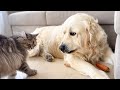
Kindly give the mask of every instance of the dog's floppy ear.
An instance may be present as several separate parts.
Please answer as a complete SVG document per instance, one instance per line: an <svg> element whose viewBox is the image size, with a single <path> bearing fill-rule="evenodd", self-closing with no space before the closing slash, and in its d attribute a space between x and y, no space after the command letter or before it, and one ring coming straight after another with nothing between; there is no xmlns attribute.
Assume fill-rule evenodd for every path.
<svg viewBox="0 0 120 90"><path fill-rule="evenodd" d="M86 29L86 33L88 38L87 37L87 42L89 42L92 46L96 46L96 35L98 27L96 22L92 21L84 21Z"/></svg>
<svg viewBox="0 0 120 90"><path fill-rule="evenodd" d="M89 17L89 21L92 22L94 22L98 24L98 19L94 17L90 16L92 17Z"/></svg>

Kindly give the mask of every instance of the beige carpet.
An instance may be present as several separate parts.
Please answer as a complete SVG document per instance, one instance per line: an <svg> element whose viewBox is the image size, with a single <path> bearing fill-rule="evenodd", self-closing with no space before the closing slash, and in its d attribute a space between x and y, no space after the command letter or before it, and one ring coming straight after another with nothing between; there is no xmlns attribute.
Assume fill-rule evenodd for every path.
<svg viewBox="0 0 120 90"><path fill-rule="evenodd" d="M71 68L64 66L63 60L61 59L57 59L53 62L48 62L44 60L40 57L34 57L32 58L28 58L27 63L28 61L28 63L32 69L36 69L38 73L37 74L37 75L30 77L27 78L30 79L92 79L88 76L81 75L78 71L77 71ZM114 67L110 66L111 70L110 73L107 73L112 80L113 78L113 68Z"/></svg>

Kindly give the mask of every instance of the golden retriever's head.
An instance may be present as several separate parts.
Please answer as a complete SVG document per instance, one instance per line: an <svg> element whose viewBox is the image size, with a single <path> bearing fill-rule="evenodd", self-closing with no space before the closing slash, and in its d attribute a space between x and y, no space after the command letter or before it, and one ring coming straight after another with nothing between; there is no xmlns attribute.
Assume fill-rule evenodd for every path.
<svg viewBox="0 0 120 90"><path fill-rule="evenodd" d="M64 28L63 33L63 35L64 33L63 38L59 47L60 50L64 53L70 53L74 52L79 49L87 48L91 47L95 47L102 37L103 38L104 35L106 39L106 35L103 30L98 24L98 21L91 16L86 14L80 13L78 14L76 14L68 18L63 24Z"/></svg>

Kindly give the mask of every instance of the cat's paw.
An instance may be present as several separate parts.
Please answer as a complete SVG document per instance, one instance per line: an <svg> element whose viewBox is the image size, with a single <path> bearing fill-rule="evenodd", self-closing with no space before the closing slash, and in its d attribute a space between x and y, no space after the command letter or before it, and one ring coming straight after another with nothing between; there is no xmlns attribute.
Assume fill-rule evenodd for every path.
<svg viewBox="0 0 120 90"><path fill-rule="evenodd" d="M45 58L48 62L52 62L54 59L54 58L51 54L47 54L46 56L45 54Z"/></svg>
<svg viewBox="0 0 120 90"><path fill-rule="evenodd" d="M33 76L37 74L37 70L34 70L32 69L27 72L28 76Z"/></svg>
<svg viewBox="0 0 120 90"><path fill-rule="evenodd" d="M22 72L18 71L17 72L17 73L15 77L15 79L26 79L28 75Z"/></svg>

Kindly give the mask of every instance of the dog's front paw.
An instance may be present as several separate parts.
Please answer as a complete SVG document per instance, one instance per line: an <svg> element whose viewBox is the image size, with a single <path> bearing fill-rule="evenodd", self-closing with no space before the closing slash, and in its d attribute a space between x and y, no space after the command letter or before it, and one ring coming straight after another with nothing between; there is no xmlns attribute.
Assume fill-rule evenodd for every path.
<svg viewBox="0 0 120 90"><path fill-rule="evenodd" d="M46 56L45 54L45 58L48 62L52 62L54 59L54 58L51 54L47 54Z"/></svg>
<svg viewBox="0 0 120 90"><path fill-rule="evenodd" d="M95 73L90 77L93 79L110 79L107 74L103 71L99 70L100 71Z"/></svg>
<svg viewBox="0 0 120 90"><path fill-rule="evenodd" d="M64 65L67 67L71 67L69 63L66 61L65 60Z"/></svg>
<svg viewBox="0 0 120 90"><path fill-rule="evenodd" d="M67 67L71 67L70 64L66 63L63 64Z"/></svg>

